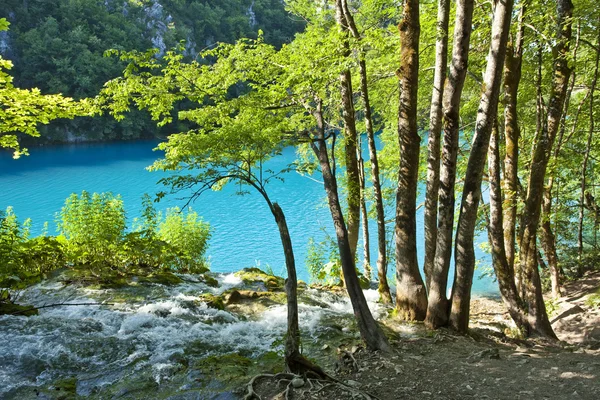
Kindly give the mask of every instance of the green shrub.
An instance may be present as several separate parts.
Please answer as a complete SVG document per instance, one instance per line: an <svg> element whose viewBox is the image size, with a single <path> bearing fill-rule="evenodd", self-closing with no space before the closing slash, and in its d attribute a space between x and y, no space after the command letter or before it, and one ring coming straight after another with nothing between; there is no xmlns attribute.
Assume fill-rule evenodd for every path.
<svg viewBox="0 0 600 400"><path fill-rule="evenodd" d="M337 245L329 235L323 241L316 243L312 237L309 240L306 259L306 263L310 277L313 282L317 282L329 285L339 285L341 282L340 278L341 274L341 262L339 256L339 251Z"/></svg>
<svg viewBox="0 0 600 400"><path fill-rule="evenodd" d="M119 245L125 235L126 225L126 218L122 199L118 196L114 196L110 193L95 193L91 195L84 190L81 195L73 194L67 199L59 215L58 226L60 232L67 240L66 250L69 261L74 265L87 265L98 267L116 266L115 256L118 252Z"/></svg>
<svg viewBox="0 0 600 400"><path fill-rule="evenodd" d="M48 273L63 266L65 261L63 246L63 242L56 238L43 235L30 239L29 232L30 220L26 220L22 225L18 220L11 207L8 207L6 211L0 213L0 287L21 288L37 282Z"/></svg>
<svg viewBox="0 0 600 400"><path fill-rule="evenodd" d="M0 274L5 274L10 273L19 266L21 255L21 247L24 242L28 240L29 232L30 220L26 220L23 224L20 224L14 212L12 207L8 207L5 211L0 211Z"/></svg>
<svg viewBox="0 0 600 400"><path fill-rule="evenodd" d="M205 222L193 211L181 212L176 208L167 210L165 217L155 210L149 196L144 195L142 217L134 220L134 231L128 233L122 199L109 193L91 194L84 191L81 195L73 194L67 199L57 219L60 236L46 236L47 225L41 236L29 238L29 219L21 225L11 207L0 213L0 287L19 288L35 283L57 268L70 267L75 269L73 279L93 283L104 282L126 284L129 276L149 277L149 282L158 282L168 277L170 282L179 281L171 272L203 273L208 270L205 254L211 232L209 224Z"/></svg>
<svg viewBox="0 0 600 400"><path fill-rule="evenodd" d="M164 220L159 217L159 221L157 234L157 238L171 246L176 256L174 262L170 267L176 271L194 273L202 273L207 271L207 262L205 255L211 234L211 230L210 225L202 220L197 213L190 209L185 213L176 208L172 208L167 210Z"/></svg>

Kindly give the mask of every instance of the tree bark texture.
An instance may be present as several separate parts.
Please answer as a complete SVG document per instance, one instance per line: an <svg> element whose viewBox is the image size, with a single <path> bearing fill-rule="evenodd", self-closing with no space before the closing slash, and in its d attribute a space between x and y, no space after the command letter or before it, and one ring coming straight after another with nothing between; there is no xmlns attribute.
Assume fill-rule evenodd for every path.
<svg viewBox="0 0 600 400"><path fill-rule="evenodd" d="M353 95L351 74L350 70L345 70L339 75L342 105L342 114L344 122L344 144L346 168L347 200L347 222L348 238L352 256L356 258L356 251L358 243L360 222L360 184L359 169L357 155L357 135L355 119L355 110L353 102ZM344 15L341 0L336 0L336 19L341 30L347 33L347 28L348 24ZM346 57L350 56L350 51L348 41L344 39L343 50Z"/></svg>
<svg viewBox="0 0 600 400"><path fill-rule="evenodd" d="M520 260L521 268L524 273L526 292L525 302L527 303L529 323L532 328L531 335L539 335L550 338L556 338L548 319L543 298L537 260L537 230L540 220L541 206L546 170L556 135L559 127L571 71L568 60L569 47L572 34L572 16L573 6L571 0L557 0L558 20L558 32L554 51L555 55L552 88L549 99L547 122L541 131L541 135L535 144L522 223L523 232L520 244Z"/></svg>
<svg viewBox="0 0 600 400"><path fill-rule="evenodd" d="M493 267L497 278L502 299L512 318L520 329L527 331L527 320L525 316L523 303L517 289L514 277L514 269L511 267L505 247L506 232L503 227L503 207L500 172L499 134L496 126L492 131L488 153L488 162L490 206L490 218L488 228L488 233L492 254Z"/></svg>
<svg viewBox="0 0 600 400"><path fill-rule="evenodd" d="M457 4L454 33L452 60L445 85L443 99L443 129L444 133L440 175L438 225L434 263L429 285L428 304L426 323L430 327L435 328L446 325L448 320L449 306L446 294L448 283L448 274L452 252L452 239L454 224L456 166L458 150L460 118L460 101L467 71L474 4L473 0L459 0Z"/></svg>
<svg viewBox="0 0 600 400"><path fill-rule="evenodd" d="M431 277L433 272L437 238L437 224L438 198L440 175L440 139L442 124L442 103L447 69L448 49L448 33L450 0L438 0L438 8L436 38L436 58L430 114L430 121L428 137L428 151L426 192L424 218L425 244L425 253L424 270L426 281L426 286L429 290Z"/></svg>
<svg viewBox="0 0 600 400"><path fill-rule="evenodd" d="M418 179L420 140L417 130L417 96L419 64L419 43L420 29L418 0L405 0L403 14L404 18L399 25L401 47L400 54L400 67L397 72L400 83L400 94L398 132L400 151L400 160L398 180L395 234L396 246L396 308L399 317L408 320L423 320L426 314L427 306L427 293L418 266L416 236L416 199Z"/></svg>
<svg viewBox="0 0 600 400"><path fill-rule="evenodd" d="M475 263L474 246L474 233L478 208L481 197L481 184L484 166L486 161L492 128L497 115L503 66L507 43L513 5L513 0L500 0L496 3L492 27L492 34L481 98L476 121L475 133L466 171L456 238L455 259L456 271L453 285L451 311L449 321L452 328L460 332L466 332L468 328L471 291Z"/></svg>
<svg viewBox="0 0 600 400"><path fill-rule="evenodd" d="M380 179L379 164L375 140L373 121L371 108L369 98L367 68L364 55L361 51L359 65L361 96L364 109L364 114L371 168L371 175L373 191L375 202L377 229L378 256L377 260L378 290L380 297L380 301L385 304L391 304L392 302L387 276L387 251L385 221L384 207ZM342 7L350 31L354 38L359 40L361 37L354 21L353 17L348 8L347 1L342 0Z"/></svg>
<svg viewBox="0 0 600 400"><path fill-rule="evenodd" d="M295 362L300 356L299 346L300 340L298 316L297 283L297 279L295 263L292 244L285 216L280 206L276 203L272 203L271 210L276 221L280 234L282 245L284 250L287 275L285 286L287 298L287 332L285 344L285 362L288 369L293 372L296 372Z"/></svg>
<svg viewBox="0 0 600 400"><path fill-rule="evenodd" d="M551 221L552 201L552 194L554 186L554 173L549 173L548 182L545 188L542 202L541 231L541 235L540 242L547 259L551 278L551 290L554 298L558 298L562 295L560 286L561 280L560 273L560 269L558 265L558 256L556 246L556 237L553 230ZM553 162L556 164L562 145L567 142L573 133L571 133L565 140L566 124L566 116L568 115L571 96L573 91L576 80L576 70L572 70L571 81L565 96L564 109L562 117L556 145L553 151ZM580 24L578 24L576 44L573 53L573 65L576 65L580 34ZM578 108L573 121L573 125L575 128L584 102L582 102Z"/></svg>
<svg viewBox="0 0 600 400"><path fill-rule="evenodd" d="M362 222L363 246L363 265L365 278L366 277L370 282L372 277L372 272L370 260L371 259L370 250L370 240L368 212L366 202L366 182L364 165L364 161L362 155L362 141L359 136L359 145L357 150L358 154L359 172L361 193L360 194L360 203Z"/></svg>
<svg viewBox="0 0 600 400"><path fill-rule="evenodd" d="M325 138L325 124L321 109L321 102L316 109L313 113L320 133L316 142L311 142L311 146L319 162L322 173L324 185L330 210L334 225L346 288L350 299L361 336L368 348L374 350L381 350L387 352L393 352L385 336L370 312L369 307L359 283L356 269L355 260L351 252L347 231L339 198L336 178L332 171Z"/></svg>
<svg viewBox="0 0 600 400"><path fill-rule="evenodd" d="M524 30L523 20L526 9L526 3L520 9L516 39L513 44L509 42L504 67L504 88L505 102L504 119L505 149L503 186L504 192L504 216L503 220L504 238L504 243L509 271L514 276L515 247L517 212L518 172L519 138L520 132L518 123L517 104L518 90L522 73L522 65Z"/></svg>

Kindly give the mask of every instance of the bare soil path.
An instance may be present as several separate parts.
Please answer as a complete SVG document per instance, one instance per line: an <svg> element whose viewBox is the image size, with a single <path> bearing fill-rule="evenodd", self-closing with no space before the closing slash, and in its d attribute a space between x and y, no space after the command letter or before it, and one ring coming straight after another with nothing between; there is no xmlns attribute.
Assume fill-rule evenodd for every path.
<svg viewBox="0 0 600 400"><path fill-rule="evenodd" d="M499 301L491 299L477 299L473 301L471 333L467 336L460 336L443 330L432 333L419 324L387 324L393 337L392 342L398 354L390 355L368 352L358 347L336 349L337 358L326 366L342 384L321 385L317 382L304 382L303 386L295 388L287 379L258 379L254 387L262 399L286 399L284 391L288 385L287 399L411 399L583 399L600 400L600 309L589 305L586 299L600 288L600 271L565 286L564 297L553 302L554 310L551 319L561 343L510 338L504 334L510 330L511 322Z"/></svg>

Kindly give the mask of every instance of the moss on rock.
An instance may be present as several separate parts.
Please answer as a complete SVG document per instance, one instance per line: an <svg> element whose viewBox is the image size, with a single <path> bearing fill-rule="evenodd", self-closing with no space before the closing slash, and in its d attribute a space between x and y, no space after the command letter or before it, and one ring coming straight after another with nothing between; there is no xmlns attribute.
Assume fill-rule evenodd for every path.
<svg viewBox="0 0 600 400"><path fill-rule="evenodd" d="M265 289L271 291L280 291L284 290L284 286L285 282L284 278L272 275L269 274L259 269L254 267L255 268L246 268L242 270L235 273L235 276L239 277L245 284L250 285L258 283L264 285Z"/></svg>

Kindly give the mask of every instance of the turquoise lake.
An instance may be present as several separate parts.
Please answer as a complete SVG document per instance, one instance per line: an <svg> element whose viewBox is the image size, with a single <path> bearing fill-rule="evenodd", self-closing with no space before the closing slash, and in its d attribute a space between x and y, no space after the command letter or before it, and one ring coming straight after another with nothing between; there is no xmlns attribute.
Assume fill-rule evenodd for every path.
<svg viewBox="0 0 600 400"><path fill-rule="evenodd" d="M55 213L60 210L65 200L71 193L90 192L111 192L122 195L129 221L140 215L141 197L145 192L151 195L166 188L156 183L164 175L144 169L162 154L153 151L157 141L139 141L92 144L80 144L32 148L29 156L13 160L8 153L0 153L0 209L12 206L19 219L32 218L32 235L40 234L45 221L49 222L49 235L55 232ZM229 272L252 266L271 267L276 274L285 274L284 259L276 224L262 197L255 193L240 196L235 194L238 188L234 185L227 185L221 192L206 192L191 205L214 229L208 252L212 271ZM309 237L319 241L325 236L324 230L333 235L332 221L324 199L324 190L318 176L308 177L292 172L284 175L285 182L274 181L267 187L271 198L280 204L286 215L294 247L300 279L310 280L304 264ZM477 270L473 285L473 293L479 295L497 295L497 284L490 277L478 278L482 270ZM268 168L277 170L285 167L295 159L295 149L287 148L283 154L269 161ZM168 196L156 205L158 209L184 205L183 193ZM418 210L418 230L421 261L423 256L423 207ZM476 253L482 266L489 266L490 256L476 249ZM376 260L376 242L372 237L372 265ZM375 224L371 225L371 235L375 234Z"/></svg>

